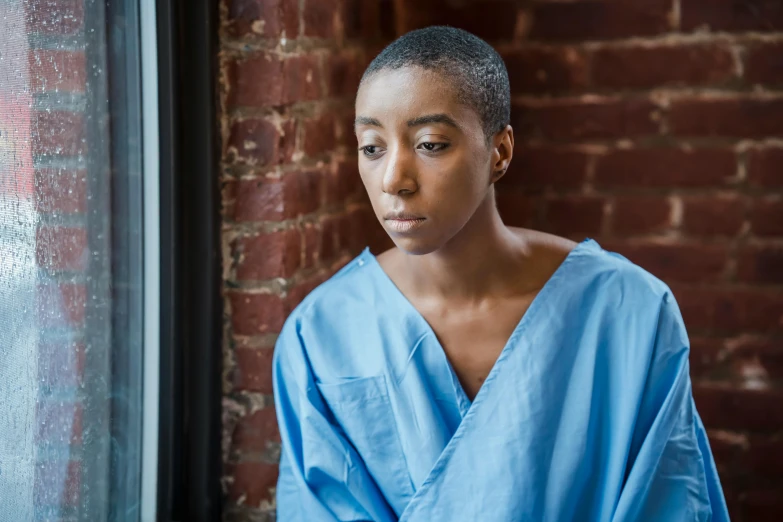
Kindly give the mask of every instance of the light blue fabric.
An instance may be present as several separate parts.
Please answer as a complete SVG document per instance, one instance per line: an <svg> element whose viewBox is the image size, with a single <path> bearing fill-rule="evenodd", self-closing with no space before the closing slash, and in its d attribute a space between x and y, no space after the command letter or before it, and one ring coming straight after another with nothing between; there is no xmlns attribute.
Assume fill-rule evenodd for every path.
<svg viewBox="0 0 783 522"><path fill-rule="evenodd" d="M600 521L728 521L726 506L705 433L693 403L688 362L689 344L677 304L665 284L620 256L606 252L593 240L584 240L567 258L539 293L513 333L473 403L468 400L430 326L391 281L367 249L305 299L287 321L277 344L274 359L275 400L282 439L282 454L277 491L278 522L363 521L443 522Z"/></svg>

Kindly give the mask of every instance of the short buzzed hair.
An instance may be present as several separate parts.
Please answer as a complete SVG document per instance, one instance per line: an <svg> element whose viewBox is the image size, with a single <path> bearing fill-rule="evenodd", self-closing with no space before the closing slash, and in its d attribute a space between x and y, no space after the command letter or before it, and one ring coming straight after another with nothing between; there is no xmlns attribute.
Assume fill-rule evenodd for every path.
<svg viewBox="0 0 783 522"><path fill-rule="evenodd" d="M370 64L364 73L360 85L381 70L416 66L437 72L451 79L461 101L472 108L479 114L487 141L510 122L510 90L507 70L501 57L487 42L464 30L443 26L432 26L407 33L388 45Z"/></svg>

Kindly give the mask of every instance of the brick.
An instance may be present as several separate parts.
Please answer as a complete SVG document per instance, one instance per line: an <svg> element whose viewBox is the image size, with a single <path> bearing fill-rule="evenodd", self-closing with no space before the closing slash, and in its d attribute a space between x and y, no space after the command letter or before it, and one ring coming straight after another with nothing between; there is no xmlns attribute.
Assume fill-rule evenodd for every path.
<svg viewBox="0 0 783 522"><path fill-rule="evenodd" d="M71 227L40 227L36 233L36 256L38 266L52 270L83 271L87 265L89 252L87 234L86 229Z"/></svg>
<svg viewBox="0 0 783 522"><path fill-rule="evenodd" d="M686 31L697 30L706 28L712 31L770 31L783 29L783 7L778 0L681 0L680 6L681 16L681 28Z"/></svg>
<svg viewBox="0 0 783 522"><path fill-rule="evenodd" d="M291 160L295 149L296 139L296 122L291 120L282 123L279 130L275 124L267 120L253 119L248 119L236 122L231 126L226 160L233 163L251 165L271 165L285 163Z"/></svg>
<svg viewBox="0 0 783 522"><path fill-rule="evenodd" d="M533 201L529 196L502 189L499 187L496 194L497 207L503 221L508 226L531 228L535 212L535 206Z"/></svg>
<svg viewBox="0 0 783 522"><path fill-rule="evenodd" d="M51 446L66 446L81 443L83 428L83 408L80 403L71 401L58 401L48 400L37 402L36 423L37 428L36 437L38 441Z"/></svg>
<svg viewBox="0 0 783 522"><path fill-rule="evenodd" d="M580 196L548 197L545 203L545 220L541 227L545 231L560 235L572 237L595 236L600 233L603 225L604 209L606 202L603 198Z"/></svg>
<svg viewBox="0 0 783 522"><path fill-rule="evenodd" d="M741 518L738 520L757 522L775 522L783 519L783 500L780 495L780 486L774 487L767 486L768 489L763 489L743 492L739 499Z"/></svg>
<svg viewBox="0 0 783 522"><path fill-rule="evenodd" d="M615 234L627 236L632 235L639 235L660 233L668 229L671 225L671 203L668 198L660 196L620 196L614 199L612 221L612 229Z"/></svg>
<svg viewBox="0 0 783 522"><path fill-rule="evenodd" d="M670 28L669 17L672 6L670 0L638 0L631 2L622 2L610 0L584 0L577 2L550 2L533 4L533 14L534 20L530 37L539 40L565 40L569 41L606 40L638 36L648 36L667 32Z"/></svg>
<svg viewBox="0 0 783 522"><path fill-rule="evenodd" d="M720 368L724 349L724 338L690 336L690 353L689 360L691 377L696 380L714 375Z"/></svg>
<svg viewBox="0 0 783 522"><path fill-rule="evenodd" d="M231 322L234 333L240 335L254 335L266 333L276 333L281 330L289 309L285 302L280 296L272 294L250 293L237 290L229 293L229 299L231 307Z"/></svg>
<svg viewBox="0 0 783 522"><path fill-rule="evenodd" d="M291 309L292 309L299 305L304 298L318 286L327 280L333 273L331 274L317 274L299 283L290 290L288 296L288 301Z"/></svg>
<svg viewBox="0 0 783 522"><path fill-rule="evenodd" d="M458 5L447 0L430 0L404 10L401 14L403 22L403 32L435 25L445 25L461 28L487 41L507 41L513 38L517 21L518 2L511 0L487 0L480 2L475 1L467 3L463 2Z"/></svg>
<svg viewBox="0 0 783 522"><path fill-rule="evenodd" d="M757 283L783 284L783 246L773 245L749 245L742 248L739 253L737 273L738 280L746 282Z"/></svg>
<svg viewBox="0 0 783 522"><path fill-rule="evenodd" d="M728 248L724 245L701 245L689 243L681 244L640 243L628 243L606 242L604 248L618 252L658 277L665 281L702 282L716 281L722 279L728 260Z"/></svg>
<svg viewBox="0 0 783 522"><path fill-rule="evenodd" d="M311 268L319 262L321 255L321 247L322 243L321 228L315 224L311 223L307 223L303 225L302 234L304 238L304 251L302 268L306 269Z"/></svg>
<svg viewBox="0 0 783 522"><path fill-rule="evenodd" d="M783 422L783 408L778 407L783 401L783 392L779 390L768 389L764 390L757 390L698 384L693 385L693 393L697 407L706 427L710 429L719 429L766 432L779 430Z"/></svg>
<svg viewBox="0 0 783 522"><path fill-rule="evenodd" d="M283 63L278 57L265 53L232 62L228 66L228 87L227 104L231 107L243 106L250 107L263 107L273 105L282 105L284 98L284 88Z"/></svg>
<svg viewBox="0 0 783 522"><path fill-rule="evenodd" d="M288 219L313 212L320 206L321 198L321 184L327 175L322 171L316 169L299 172L286 173L281 180L264 179L252 180L239 180L237 188L234 215L234 219L239 222L256 221L272 221Z"/></svg>
<svg viewBox="0 0 783 522"><path fill-rule="evenodd" d="M745 220L745 200L734 195L720 197L716 196L686 197L682 199L683 205L683 215L681 228L687 234L697 236L733 236L739 233Z"/></svg>
<svg viewBox="0 0 783 522"><path fill-rule="evenodd" d="M508 71L511 93L540 93L566 91L581 89L587 86L588 79L586 59L584 53L573 47L543 48L526 48L518 51L504 53L503 58Z"/></svg>
<svg viewBox="0 0 783 522"><path fill-rule="evenodd" d="M226 465L226 475L234 479L227 482L228 486L227 496L230 500L250 506L259 506L264 502L273 503L275 496L274 492L278 475L278 465L261 462L243 461Z"/></svg>
<svg viewBox="0 0 783 522"><path fill-rule="evenodd" d="M236 348L234 354L236 363L235 386L237 390L271 394L273 390L272 379L272 366L273 350L270 348Z"/></svg>
<svg viewBox="0 0 783 522"><path fill-rule="evenodd" d="M259 280L265 280L280 277L286 278L292 276L301 265L301 234L296 228L271 233L239 238L235 244L235 256L238 260L237 265L237 277L238 281Z"/></svg>
<svg viewBox="0 0 783 522"><path fill-rule="evenodd" d="M39 357L38 369L41 385L47 388L73 389L82 384L85 358L85 347L84 343L62 342L49 342L39 341L38 353Z"/></svg>
<svg viewBox="0 0 783 522"><path fill-rule="evenodd" d="M303 15L304 25L304 35L310 37L327 38L333 38L335 35L335 31L340 13L338 0L305 0Z"/></svg>
<svg viewBox="0 0 783 522"><path fill-rule="evenodd" d="M770 100L741 98L713 99L686 98L674 101L671 104L668 118L670 133L674 135L706 137L764 137L778 135L783 135L783 120L780 116L783 112L783 99L774 99Z"/></svg>
<svg viewBox="0 0 783 522"><path fill-rule="evenodd" d="M765 187L770 188L783 187L783 148L771 148L760 148L752 149L748 152L747 163L747 174L749 185L756 187Z"/></svg>
<svg viewBox="0 0 783 522"><path fill-rule="evenodd" d="M753 235L770 237L775 236L783 236L783 200L778 197L772 197L770 198L754 200L750 218L751 222L751 230Z"/></svg>
<svg viewBox="0 0 783 522"><path fill-rule="evenodd" d="M338 162L334 171L328 174L326 186L326 203L330 205L338 204L342 204L352 196L357 194L363 187L357 164L356 158L351 159Z"/></svg>
<svg viewBox="0 0 783 522"><path fill-rule="evenodd" d="M297 38L299 31L299 0L228 0L228 12L227 29L230 35L242 37L255 37L272 38L285 37L289 39Z"/></svg>
<svg viewBox="0 0 783 522"><path fill-rule="evenodd" d="M78 32L83 28L84 16L84 9L83 0L26 0L23 5L26 11L28 24L26 30L30 33L36 33L58 35L70 35Z"/></svg>
<svg viewBox="0 0 783 522"><path fill-rule="evenodd" d="M84 213L86 209L86 199L87 193L86 170L51 169L45 168L35 170L35 181L36 207L39 213L60 213L65 214Z"/></svg>
<svg viewBox="0 0 783 522"><path fill-rule="evenodd" d="M751 332L770 333L783 331L783 296L778 293L755 288L715 288L683 287L676 289L675 294L689 332L704 331L721 332L734 334Z"/></svg>
<svg viewBox="0 0 783 522"><path fill-rule="evenodd" d="M585 180L587 164L587 153L570 149L550 147L530 147L518 146L515 151L515 155L506 174L497 183L499 187L511 187L523 189L530 191L538 191L546 189L565 190L572 190L581 188Z"/></svg>
<svg viewBox="0 0 783 522"><path fill-rule="evenodd" d="M362 38L366 40L375 40L379 38L383 38L388 41L395 37L393 25L395 21L395 7L392 0L344 0L341 17L343 21L345 37L351 39Z"/></svg>
<svg viewBox="0 0 783 522"><path fill-rule="evenodd" d="M778 380L783 378L783 343L780 339L747 335L743 335L735 339L731 339L726 342L726 347L724 358L726 364L730 366L735 374L741 377L744 373L743 369L750 365L758 367L769 380Z"/></svg>
<svg viewBox="0 0 783 522"><path fill-rule="evenodd" d="M283 72L285 80L283 91L283 103L291 103L318 99L321 95L321 75L317 57L315 56L303 55L286 59L283 68Z"/></svg>
<svg viewBox="0 0 783 522"><path fill-rule="evenodd" d="M58 512L63 508L78 508L81 492L82 462L74 459L68 460L63 459L59 460L43 460L35 463L34 492L36 509L49 508L58 508Z"/></svg>
<svg viewBox="0 0 783 522"><path fill-rule="evenodd" d="M343 52L338 54L333 54L328 57L328 95L334 97L347 97L355 95L358 89L361 78L363 74L363 69L360 58L356 53Z"/></svg>
<svg viewBox="0 0 783 522"><path fill-rule="evenodd" d="M320 116L320 117L303 121L303 151L306 157L317 157L332 151L336 145L336 134L335 119L332 114L327 113Z"/></svg>
<svg viewBox="0 0 783 522"><path fill-rule="evenodd" d="M575 99L557 99L549 101L537 100L534 104L512 106L512 123L520 138L541 138L555 140L581 140L638 137L658 134L659 130L657 121L660 117L659 110L650 101L641 99L617 100L608 100L592 102Z"/></svg>
<svg viewBox="0 0 783 522"><path fill-rule="evenodd" d="M734 61L730 50L727 45L710 44L678 45L647 47L612 47L600 49L594 52L591 63L592 81L595 86L607 88L623 88L640 89L671 85L694 85L698 86L720 84L734 77Z"/></svg>
<svg viewBox="0 0 783 522"><path fill-rule="evenodd" d="M597 186L604 188L621 187L682 187L689 188L719 186L736 175L737 165L734 152L727 149L638 149L616 150L596 158L595 182Z"/></svg>
<svg viewBox="0 0 783 522"><path fill-rule="evenodd" d="M75 112L61 111L38 111L33 113L32 124L32 145L34 154L44 155L80 155L86 152L85 128L83 115Z"/></svg>
<svg viewBox="0 0 783 522"><path fill-rule="evenodd" d="M355 150L358 146L358 142L356 136L354 127L355 113L352 107L348 110L347 108L336 115L337 143L340 145L348 147L349 151Z"/></svg>
<svg viewBox="0 0 783 522"><path fill-rule="evenodd" d="M31 89L35 92L63 92L84 93L86 85L86 74L85 53L81 51L68 51L44 49L34 49L29 52L30 78Z"/></svg>
<svg viewBox="0 0 783 522"><path fill-rule="evenodd" d="M269 441L280 441L275 409L272 407L261 409L240 419L236 427L233 438L233 447L240 452L262 452L266 450ZM268 371L271 377L271 366ZM255 350L258 351L271 351L269 350Z"/></svg>
<svg viewBox="0 0 783 522"><path fill-rule="evenodd" d="M751 46L746 50L744 62L744 76L747 82L757 84L778 85L783 84L783 43L779 42L760 42Z"/></svg>
<svg viewBox="0 0 783 522"><path fill-rule="evenodd" d="M82 284L62 283L64 284L43 284L38 287L38 319L40 328L57 328L76 327L84 324L86 301L86 287Z"/></svg>

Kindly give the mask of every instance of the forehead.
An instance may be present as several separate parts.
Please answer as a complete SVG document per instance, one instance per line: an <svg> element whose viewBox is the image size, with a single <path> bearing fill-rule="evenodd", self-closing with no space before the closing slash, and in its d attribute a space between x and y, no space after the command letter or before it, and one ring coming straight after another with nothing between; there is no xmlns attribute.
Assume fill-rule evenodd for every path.
<svg viewBox="0 0 783 522"><path fill-rule="evenodd" d="M356 116L375 118L385 125L410 120L425 114L446 114L465 127L481 126L480 118L474 109L461 101L452 79L443 74L418 67L405 67L398 69L385 69L376 73L361 85L356 98Z"/></svg>

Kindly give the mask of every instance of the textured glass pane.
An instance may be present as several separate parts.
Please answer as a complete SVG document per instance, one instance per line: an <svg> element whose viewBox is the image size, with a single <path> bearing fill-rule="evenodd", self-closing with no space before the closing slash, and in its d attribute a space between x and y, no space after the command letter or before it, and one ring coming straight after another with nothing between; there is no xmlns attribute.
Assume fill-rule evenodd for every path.
<svg viewBox="0 0 783 522"><path fill-rule="evenodd" d="M89 0L0 0L0 522L136 520L138 505L140 394L141 183L138 138L138 86L135 6L119 2L107 9L106 3Z"/></svg>

